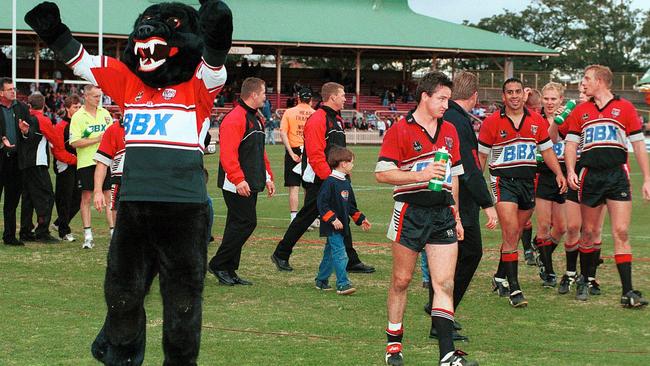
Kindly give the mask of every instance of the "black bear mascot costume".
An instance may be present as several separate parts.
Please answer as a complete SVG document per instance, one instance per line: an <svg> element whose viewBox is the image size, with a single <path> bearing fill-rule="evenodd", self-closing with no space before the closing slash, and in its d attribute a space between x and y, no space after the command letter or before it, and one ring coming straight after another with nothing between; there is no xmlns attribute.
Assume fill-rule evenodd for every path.
<svg viewBox="0 0 650 366"><path fill-rule="evenodd" d="M208 215L207 196L203 172L203 141L208 132L210 112L215 98L226 80L225 60L232 41L232 15L227 5L217 0L202 0L199 11L180 3L160 3L148 7L136 20L121 61L113 58L90 55L72 35L68 27L62 23L57 5L50 2L41 3L26 14L25 20L45 43L79 76L98 86L122 108L124 118L126 151L119 212L108 254L104 288L107 313L104 325L92 345L92 356L107 365L141 365L144 359L146 317L143 302L154 273L158 270L163 304L163 335L164 365L195 365L199 352L202 314L202 294L206 269Z"/></svg>

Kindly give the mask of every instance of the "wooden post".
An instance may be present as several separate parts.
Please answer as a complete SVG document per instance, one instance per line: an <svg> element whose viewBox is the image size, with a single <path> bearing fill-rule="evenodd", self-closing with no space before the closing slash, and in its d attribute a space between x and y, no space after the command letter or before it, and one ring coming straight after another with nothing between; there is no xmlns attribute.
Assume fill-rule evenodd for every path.
<svg viewBox="0 0 650 366"><path fill-rule="evenodd" d="M38 88L40 83L38 81L40 79L40 41L41 40L37 39L35 49L35 69L34 78L37 80L36 85L37 89ZM16 53L11 57L17 57Z"/></svg>

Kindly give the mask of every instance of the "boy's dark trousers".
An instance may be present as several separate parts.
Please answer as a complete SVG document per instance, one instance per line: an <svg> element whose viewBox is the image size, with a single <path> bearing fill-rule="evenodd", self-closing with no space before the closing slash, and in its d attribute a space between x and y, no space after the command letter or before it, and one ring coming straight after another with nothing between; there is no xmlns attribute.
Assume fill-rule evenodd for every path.
<svg viewBox="0 0 650 366"><path fill-rule="evenodd" d="M93 357L108 365L123 364L140 365L144 360L146 319L143 303L157 266L159 271L160 290L163 302L163 348L166 365L196 365L200 343L202 311L202 294L206 269L208 210L206 203L133 202L123 200L118 211L116 225L109 249L104 287L104 294L108 310L105 322L92 346Z"/></svg>
<svg viewBox="0 0 650 366"><path fill-rule="evenodd" d="M212 271L236 271L239 267L242 248L255 229L257 222L256 210L257 196L258 192L251 192L250 196L246 197L224 190L222 190L227 209L227 215L222 242L215 255L210 261L209 266Z"/></svg>
<svg viewBox="0 0 650 366"><path fill-rule="evenodd" d="M317 199L321 184L312 184L308 183L305 188L306 189L303 206L289 226L282 239L277 246L274 253L280 259L288 260L297 241L302 237L309 227L319 215L317 204ZM361 262L356 251L352 245L352 236L349 228L347 228L344 235L344 242L347 255L349 260L348 264L348 268Z"/></svg>

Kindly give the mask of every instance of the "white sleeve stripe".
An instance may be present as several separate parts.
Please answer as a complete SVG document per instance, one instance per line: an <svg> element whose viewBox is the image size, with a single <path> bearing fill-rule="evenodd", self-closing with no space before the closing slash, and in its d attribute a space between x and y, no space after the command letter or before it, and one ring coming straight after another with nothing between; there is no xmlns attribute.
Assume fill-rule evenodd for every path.
<svg viewBox="0 0 650 366"><path fill-rule="evenodd" d="M492 149L481 144L479 144L478 148L479 152L486 154L489 154L491 150Z"/></svg>
<svg viewBox="0 0 650 366"><path fill-rule="evenodd" d="M393 162L386 161L382 160L383 161L378 161L376 165L375 172L382 172L392 170L399 169L397 165Z"/></svg>
<svg viewBox="0 0 650 366"><path fill-rule="evenodd" d="M84 50L83 46L80 46L79 50L75 56L64 64L68 65L69 67L73 67L77 62L81 60L82 56L83 56Z"/></svg>
<svg viewBox="0 0 650 366"><path fill-rule="evenodd" d="M197 70L196 75L197 78L202 80L206 89L210 92L216 91L224 85L226 81L227 77L227 72L225 67L215 68L212 67L205 62L201 62Z"/></svg>
<svg viewBox="0 0 650 366"><path fill-rule="evenodd" d="M545 143L538 145L540 151L544 151L553 147L553 143L551 140L547 140Z"/></svg>
<svg viewBox="0 0 650 366"><path fill-rule="evenodd" d="M68 65L73 69L74 74L90 82L94 85L97 85L97 82L91 70L91 69L96 68L102 67L104 57L88 54L81 46L80 51L80 56L75 59L72 64Z"/></svg>
<svg viewBox="0 0 650 366"><path fill-rule="evenodd" d="M454 176L459 176L464 174L464 169L462 165L463 164L459 165L458 165L451 168L451 175Z"/></svg>
<svg viewBox="0 0 650 366"><path fill-rule="evenodd" d="M566 136L565 140L568 141L578 143L580 142L580 136L576 134L572 133L570 133Z"/></svg>
<svg viewBox="0 0 650 366"><path fill-rule="evenodd" d="M644 141L644 137L642 132L637 132L639 133L635 133L628 136L629 141L632 142L640 141Z"/></svg>

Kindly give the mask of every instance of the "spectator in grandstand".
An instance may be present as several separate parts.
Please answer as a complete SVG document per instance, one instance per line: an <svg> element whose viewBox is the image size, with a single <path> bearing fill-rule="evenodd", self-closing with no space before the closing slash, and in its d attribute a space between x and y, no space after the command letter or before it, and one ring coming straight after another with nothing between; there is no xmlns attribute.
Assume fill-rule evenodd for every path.
<svg viewBox="0 0 650 366"><path fill-rule="evenodd" d="M55 144L60 148L55 138L54 128L51 121L44 116L45 98L41 93L37 92L30 95L28 99L28 104L30 108L30 113L33 117L26 121L19 121L22 141L18 151L19 161L23 184L23 192L22 199L31 203L29 210L29 221L31 225L32 206L37 216L37 225L34 231L34 241L51 244L59 241L50 234L49 228L54 201L54 194L48 168L49 160L48 143Z"/></svg>
<svg viewBox="0 0 650 366"><path fill-rule="evenodd" d="M59 237L63 240L74 241L75 239L71 232L69 224L80 208L81 196L81 191L77 183L77 165L76 149L69 144L70 136L70 123L72 116L82 107L80 97L76 94L72 94L65 98L63 106L65 114L55 128L57 139L63 141L65 150L58 158L55 153L56 162L53 166L56 176L55 201L58 217L54 222L54 226L58 231Z"/></svg>
<svg viewBox="0 0 650 366"><path fill-rule="evenodd" d="M299 104L295 107L286 110L283 115L280 126L280 136L285 147L284 170L284 185L288 188L289 196L290 221L293 221L296 216L298 209L298 195L302 179L301 175L302 171L301 164L302 155L304 150L304 126L308 118L315 112L311 106L312 94L310 89L304 88L299 91Z"/></svg>
<svg viewBox="0 0 650 366"><path fill-rule="evenodd" d="M88 249L94 248L94 240L91 225L91 217L92 193L94 189L94 173L96 164L93 159L106 129L112 122L112 118L109 112L99 105L102 93L98 87L87 84L84 88L84 105L72 117L70 125L70 145L76 149L77 155L77 182L82 192L80 209L84 228L84 242L81 248ZM110 180L106 178L102 187L106 202L110 202ZM106 216L112 237L114 223L111 212L107 209Z"/></svg>
<svg viewBox="0 0 650 366"><path fill-rule="evenodd" d="M386 129L386 122L382 119L380 118L377 122L377 128L380 137L383 137L384 134Z"/></svg>
<svg viewBox="0 0 650 366"><path fill-rule="evenodd" d="M0 148L0 196L4 192L3 217L4 221L3 242L7 245L24 245L23 241L16 237L16 211L23 189L23 184L19 167L18 149L22 143L19 126L20 121L28 121L30 117L28 106L16 99L16 90L12 79L3 76L0 80L0 134L2 141Z"/></svg>
<svg viewBox="0 0 650 366"><path fill-rule="evenodd" d="M349 230L350 218L365 231L371 228L370 223L357 207L356 199L350 181L345 177L350 175L353 167L354 154L346 148L335 146L330 149L327 162L332 171L321 187L317 200L317 205L321 219L320 230L320 237L327 237L322 259L315 280L315 287L320 290L331 290L332 288L329 284L329 277L334 269L336 274L336 292L340 295L350 295L356 291L348 277L346 269L348 258L345 250L344 239L345 232Z"/></svg>
<svg viewBox="0 0 650 366"><path fill-rule="evenodd" d="M531 217L535 205L534 194L534 182L537 168L535 152L538 148L547 165L555 175L555 181L562 194L566 191L566 181L554 152L552 148L553 144L548 135L548 123L537 113L529 111L524 105L526 100L522 82L514 77L505 81L502 87L504 106L500 111L494 113L483 122L479 136L479 161L482 168L489 164L493 194L496 200L496 209L501 227L502 240L500 260L497 271L493 278L493 290L503 297L509 296L510 305L516 308L527 306L528 302L524 296L518 281L518 255L517 246L524 227Z"/></svg>
<svg viewBox="0 0 650 366"><path fill-rule="evenodd" d="M296 217L290 224L271 257L272 261L280 271L293 271L289 263L289 258L296 243L318 216L317 197L321 184L332 172L326 161L328 153L333 146L345 147L346 143L340 112L346 101L343 85L333 82L329 82L322 85L321 92L323 100L322 106L313 113L306 122L304 130L304 139L305 153L302 158L304 186L306 190L303 207L298 213ZM373 267L366 265L360 260L356 251L352 245L352 237L350 231L346 230L344 237L345 246L349 260L347 268L348 272L371 273L375 271Z"/></svg>
<svg viewBox="0 0 650 366"><path fill-rule="evenodd" d="M430 310L432 325L437 331L439 350L439 361L441 365L474 365L463 358L464 353L456 352L452 336L454 324L453 281L458 251L458 240L464 237L458 207L458 176L463 174L458 137L454 126L442 119L451 95L452 82L442 73L430 72L421 79L416 90L417 108L388 131L383 141L375 171L377 182L394 185L393 197L396 201L387 235L392 242L392 275L387 304L388 320L385 360L388 365L403 365L402 342L404 332L402 323L407 301L408 287L412 277L419 252L426 250L433 285L436 295ZM433 162L435 152L444 147L449 150L449 160ZM439 191L426 189L430 180L436 178L445 182Z"/></svg>
<svg viewBox="0 0 650 366"><path fill-rule="evenodd" d="M264 81L254 77L245 79L242 85L239 105L226 115L220 129L220 158L218 178L218 185L222 190L225 202L228 210L222 242L216 253L209 262L208 270L218 279L219 283L230 286L239 285L252 285L252 282L238 276L236 272L239 268L240 260L243 246L253 232L257 224L256 207L258 194L267 189L270 198L275 192L273 176L264 146L264 125L258 114L258 108L262 107L267 94Z"/></svg>
<svg viewBox="0 0 650 366"><path fill-rule="evenodd" d="M276 127L276 123L275 119L271 116L269 116L269 118L265 120L265 132L266 136L265 141L266 144L275 144L275 140L274 131Z"/></svg>
<svg viewBox="0 0 650 366"><path fill-rule="evenodd" d="M588 278L592 272L592 267L597 265L597 253L594 247L600 221L600 206L604 203L607 207L610 217L614 247L615 260L622 286L621 306L632 308L646 306L648 302L639 291L633 290L631 273L632 257L628 233L632 209L627 146L628 142L632 145L643 179L641 193L644 200L650 200L650 170L648 158L640 123L636 109L629 101L613 94L611 90L613 75L608 67L600 65L591 65L586 68L581 84L585 94L590 100L580 104L573 110L564 123L569 123L569 132L566 139L565 159L568 179L573 189L579 189L582 217L582 229L579 247L581 272L578 278L576 299L584 301L588 299L589 293ZM576 154L579 146L581 147L580 160L581 171L576 173Z"/></svg>

